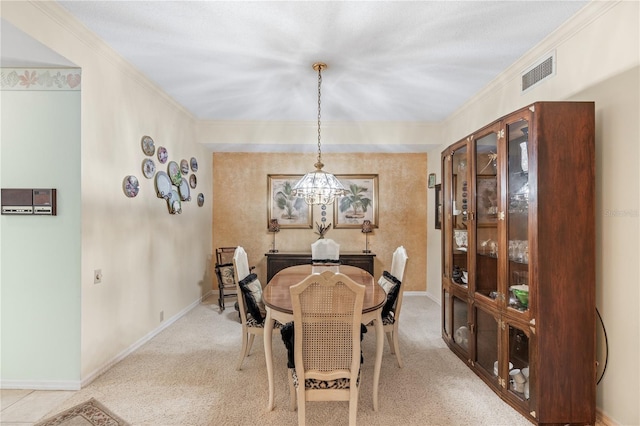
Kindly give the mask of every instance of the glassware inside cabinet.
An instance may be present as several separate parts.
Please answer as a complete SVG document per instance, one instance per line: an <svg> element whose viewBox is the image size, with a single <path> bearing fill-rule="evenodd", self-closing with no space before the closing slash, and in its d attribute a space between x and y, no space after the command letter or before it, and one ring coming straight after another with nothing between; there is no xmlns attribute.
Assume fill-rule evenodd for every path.
<svg viewBox="0 0 640 426"><path fill-rule="evenodd" d="M475 255L476 261L475 292L496 300L498 294L498 234L497 230L498 218L498 189L497 180L498 164L497 135L494 131L475 140L476 163L475 188L475 215L476 249Z"/></svg>
<svg viewBox="0 0 640 426"><path fill-rule="evenodd" d="M452 158L452 177L451 181L452 189L452 204L451 208L452 216L452 246L453 251L451 277L453 282L466 287L468 284L468 234L467 226L468 220L468 196L469 192L467 176L468 176L469 164L468 151L466 145L454 151Z"/></svg>
<svg viewBox="0 0 640 426"><path fill-rule="evenodd" d="M498 359L498 351L499 325L497 320L491 314L480 309L475 308L476 324L476 358L475 363L487 372L488 375L496 377L499 376Z"/></svg>
<svg viewBox="0 0 640 426"><path fill-rule="evenodd" d="M465 351L469 349L470 332L468 328L469 321L468 318L468 306L466 302L457 297L453 296L453 338L455 343Z"/></svg>
<svg viewBox="0 0 640 426"><path fill-rule="evenodd" d="M523 400L529 400L532 389L529 384L530 375L529 360L529 337L525 332L518 328L511 325L509 327L509 360L510 364L509 379L509 383L508 390Z"/></svg>
<svg viewBox="0 0 640 426"><path fill-rule="evenodd" d="M528 139L529 123L525 120L520 120L507 125L507 135L508 165L507 163L508 189L507 199L508 205L508 226L507 233L509 264L508 278L509 282L508 306L521 311L527 311L529 304L529 245L528 230L529 208L529 143Z"/></svg>

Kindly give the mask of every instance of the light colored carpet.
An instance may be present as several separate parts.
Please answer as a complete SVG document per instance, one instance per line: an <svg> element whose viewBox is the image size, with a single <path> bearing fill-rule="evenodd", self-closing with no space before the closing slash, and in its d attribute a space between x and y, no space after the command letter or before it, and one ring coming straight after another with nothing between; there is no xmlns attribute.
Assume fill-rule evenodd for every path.
<svg viewBox="0 0 640 426"><path fill-rule="evenodd" d="M123 420L108 409L92 397L90 400L75 406L38 423L34 426L129 426L129 423Z"/></svg>
<svg viewBox="0 0 640 426"><path fill-rule="evenodd" d="M142 347L78 392L54 413L92 397L97 399L135 426L264 425L297 425L297 413L289 410L285 349L279 335L274 337L275 409L267 412L268 389L263 342L256 337L250 356L245 359L242 371L236 371L235 366L241 345L241 328L231 302L223 313L219 312L216 299L212 296ZM361 425L476 425L483 424L516 426L532 424L505 403L495 394L448 349L441 338L440 325L440 307L425 295L407 294L404 298L400 328L400 346L405 368L399 369L386 340L379 389L379 410L374 412L372 406L373 363L375 356L375 339L373 328L363 339L364 359L357 418ZM348 402L309 402L307 406L307 425L339 425L348 423Z"/></svg>

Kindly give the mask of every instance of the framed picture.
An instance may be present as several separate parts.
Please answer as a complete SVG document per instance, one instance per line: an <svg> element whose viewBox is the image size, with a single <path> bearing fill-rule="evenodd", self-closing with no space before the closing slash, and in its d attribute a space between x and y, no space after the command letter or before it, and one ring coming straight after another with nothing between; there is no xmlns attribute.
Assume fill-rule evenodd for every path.
<svg viewBox="0 0 640 426"><path fill-rule="evenodd" d="M442 201L442 197L441 184L437 184L434 186L435 190L435 229L441 229L442 225L443 210Z"/></svg>
<svg viewBox="0 0 640 426"><path fill-rule="evenodd" d="M434 188L436 179L436 174L434 173L432 173L428 175L428 188Z"/></svg>
<svg viewBox="0 0 640 426"><path fill-rule="evenodd" d="M495 226L497 223L498 203L497 184L497 179L495 175L478 175L476 179L477 221L477 226Z"/></svg>
<svg viewBox="0 0 640 426"><path fill-rule="evenodd" d="M277 219L280 228L312 228L312 212L311 207L301 198L296 197L292 195L292 188L303 175L276 175L268 174L267 197L267 228L272 219Z"/></svg>
<svg viewBox="0 0 640 426"><path fill-rule="evenodd" d="M362 224L364 220L369 220L374 228L378 228L378 175L336 175L347 191L346 195L335 200L333 228L361 228Z"/></svg>

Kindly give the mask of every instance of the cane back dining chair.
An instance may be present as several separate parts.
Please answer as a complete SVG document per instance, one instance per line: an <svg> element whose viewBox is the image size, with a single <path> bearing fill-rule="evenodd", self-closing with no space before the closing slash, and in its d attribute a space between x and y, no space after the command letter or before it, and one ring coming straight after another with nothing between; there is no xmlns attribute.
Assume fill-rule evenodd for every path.
<svg viewBox="0 0 640 426"><path fill-rule="evenodd" d="M298 422L300 426L305 425L306 401L349 401L349 425L355 425L357 411L360 375L361 353L360 347L362 310L365 288L343 274L326 271L321 274L313 274L290 288L293 312L295 368L289 369L291 400L291 408L298 407Z"/></svg>
<svg viewBox="0 0 640 426"><path fill-rule="evenodd" d="M404 288L403 284L403 278L408 258L407 251L403 246L399 246L394 252L392 257L391 272L384 271L382 276L378 282L385 290L387 294L387 300L382 310L382 318L383 328L389 344L391 354L395 354L397 363L400 369L403 365L400 354L398 335L399 321L402 304Z"/></svg>
<svg viewBox="0 0 640 426"><path fill-rule="evenodd" d="M262 286L256 274L252 273L249 266L247 254L243 247L239 246L234 250L233 263L236 287L238 305L242 329L242 346L240 356L236 366L236 370L240 370L244 359L249 355L255 336L263 336L265 317L265 309L262 300ZM281 325L276 321L272 333L278 332Z"/></svg>

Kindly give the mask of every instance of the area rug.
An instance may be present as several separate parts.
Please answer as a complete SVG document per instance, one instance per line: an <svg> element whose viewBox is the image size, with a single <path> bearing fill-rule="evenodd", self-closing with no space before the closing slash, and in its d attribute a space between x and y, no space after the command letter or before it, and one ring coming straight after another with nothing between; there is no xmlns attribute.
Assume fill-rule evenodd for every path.
<svg viewBox="0 0 640 426"><path fill-rule="evenodd" d="M129 426L129 423L123 420L108 409L92 397L91 399L64 411L56 415L35 424L34 426Z"/></svg>

